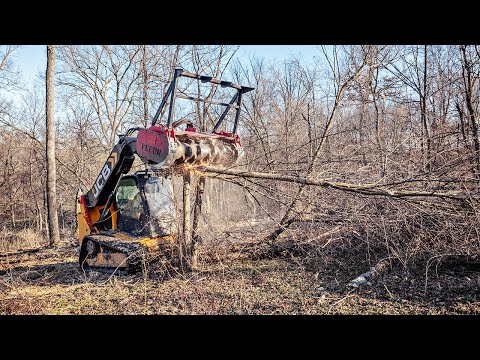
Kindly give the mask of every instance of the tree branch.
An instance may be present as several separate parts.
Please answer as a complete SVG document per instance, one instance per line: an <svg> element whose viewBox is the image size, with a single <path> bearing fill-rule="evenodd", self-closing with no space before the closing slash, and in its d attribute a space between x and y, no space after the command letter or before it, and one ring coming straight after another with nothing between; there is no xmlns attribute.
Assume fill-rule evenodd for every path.
<svg viewBox="0 0 480 360"><path fill-rule="evenodd" d="M466 201L467 197L460 192L453 191L449 192L438 192L435 190L430 191L410 190L396 190L370 184L366 185L329 181L321 179L318 180L305 177L280 174L269 173L251 172L243 170L231 169L226 169L207 166L202 166L195 170L201 171L205 176L216 177L220 177L217 175L224 175L236 177L252 178L288 182L330 188L364 195L377 196L384 196L392 198L432 197L443 198Z"/></svg>

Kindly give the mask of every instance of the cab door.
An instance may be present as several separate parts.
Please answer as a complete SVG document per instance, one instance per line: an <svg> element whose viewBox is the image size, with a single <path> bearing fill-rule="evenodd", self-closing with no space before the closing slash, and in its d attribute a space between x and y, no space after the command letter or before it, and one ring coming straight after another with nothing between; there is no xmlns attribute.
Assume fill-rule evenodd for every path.
<svg viewBox="0 0 480 360"><path fill-rule="evenodd" d="M119 231L123 231L136 236L141 235L148 231L146 227L146 222L147 214L145 201L143 193L141 190L140 183L136 176L127 176L121 179L116 194L117 220L117 227Z"/></svg>

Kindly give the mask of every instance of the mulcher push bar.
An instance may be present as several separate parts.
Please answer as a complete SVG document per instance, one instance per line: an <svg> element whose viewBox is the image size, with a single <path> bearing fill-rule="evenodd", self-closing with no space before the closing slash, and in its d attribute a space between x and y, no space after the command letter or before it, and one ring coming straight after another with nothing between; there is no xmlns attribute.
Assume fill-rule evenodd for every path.
<svg viewBox="0 0 480 360"><path fill-rule="evenodd" d="M230 82L221 80L208 76L191 73L180 68L176 68L171 82L152 121L152 125L155 125L169 98L170 98L166 126L171 129L176 97L179 98L225 106L226 108L218 120L213 129L216 132L231 108L236 109L235 119L233 127L232 133L236 134L238 125L242 102L242 95L250 91L254 90L254 88L240 85ZM237 92L228 104L226 103L214 101L178 94L177 93L177 83L179 77L186 77L196 79L201 81L204 83L209 82L224 87L236 88Z"/></svg>

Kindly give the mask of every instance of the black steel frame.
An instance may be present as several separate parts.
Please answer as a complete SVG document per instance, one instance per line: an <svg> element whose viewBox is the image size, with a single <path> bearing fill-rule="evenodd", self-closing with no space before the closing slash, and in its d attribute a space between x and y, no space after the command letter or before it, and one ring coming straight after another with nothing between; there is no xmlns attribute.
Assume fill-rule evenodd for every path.
<svg viewBox="0 0 480 360"><path fill-rule="evenodd" d="M169 105L166 127L171 129L176 98L179 98L225 106L225 109L217 121L212 131L217 131L231 108L237 109L233 126L232 133L236 134L241 110L242 100L243 94L253 90L255 88L240 85L230 82L217 79L209 76L191 73L181 68L176 68L173 75L173 78L165 94L155 115L152 120L152 125L156 124L169 98ZM202 83L210 82L225 87L230 87L236 89L237 91L229 103L225 103L188 96L181 94L177 94L177 86L179 77L186 77L196 79L202 81Z"/></svg>

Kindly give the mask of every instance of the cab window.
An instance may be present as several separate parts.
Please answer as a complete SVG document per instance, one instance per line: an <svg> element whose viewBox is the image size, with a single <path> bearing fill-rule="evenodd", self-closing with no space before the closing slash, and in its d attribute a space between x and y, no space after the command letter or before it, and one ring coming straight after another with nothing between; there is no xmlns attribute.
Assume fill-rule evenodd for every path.
<svg viewBox="0 0 480 360"><path fill-rule="evenodd" d="M134 231L138 227L136 223L142 219L144 211L141 194L137 186L135 179L131 178L127 179L121 180L116 192L116 202L119 216L118 221L118 226L119 230L130 231L128 232Z"/></svg>

